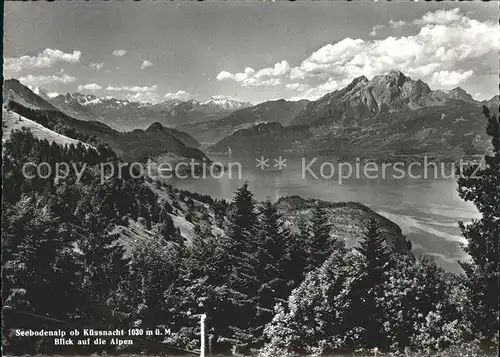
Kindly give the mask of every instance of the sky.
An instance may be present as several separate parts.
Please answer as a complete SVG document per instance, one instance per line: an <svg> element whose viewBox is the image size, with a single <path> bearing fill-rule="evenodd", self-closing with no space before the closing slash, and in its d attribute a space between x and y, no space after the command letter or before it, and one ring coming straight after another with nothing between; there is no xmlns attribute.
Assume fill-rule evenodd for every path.
<svg viewBox="0 0 500 357"><path fill-rule="evenodd" d="M498 53L499 49L498 6L495 2L447 3L439 2L314 2L310 1L284 2L139 2L99 1L79 2L66 1L62 2L4 2L4 77L17 79L33 88L39 86L53 94L75 92L153 102L171 99L188 99L207 100L210 96L221 95L255 103L281 98L295 100L303 98L314 99L345 86L355 78L363 75L370 79L393 69L400 70L413 79L421 79L433 89L450 89L459 86L481 101L498 94Z"/></svg>

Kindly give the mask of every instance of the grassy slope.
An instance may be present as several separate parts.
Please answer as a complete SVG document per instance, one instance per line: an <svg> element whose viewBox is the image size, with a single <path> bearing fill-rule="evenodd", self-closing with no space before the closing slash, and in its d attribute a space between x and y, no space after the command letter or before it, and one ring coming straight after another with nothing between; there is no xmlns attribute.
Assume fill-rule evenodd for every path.
<svg viewBox="0 0 500 357"><path fill-rule="evenodd" d="M47 139L50 143L55 142L62 145L69 145L73 144L76 145L81 142L79 140L73 139L55 132L39 124L16 113L8 111L4 109L2 111L3 134L2 141L9 140L12 131L21 130L23 127L29 129L35 137L41 140ZM91 147L88 144L82 143L87 147Z"/></svg>

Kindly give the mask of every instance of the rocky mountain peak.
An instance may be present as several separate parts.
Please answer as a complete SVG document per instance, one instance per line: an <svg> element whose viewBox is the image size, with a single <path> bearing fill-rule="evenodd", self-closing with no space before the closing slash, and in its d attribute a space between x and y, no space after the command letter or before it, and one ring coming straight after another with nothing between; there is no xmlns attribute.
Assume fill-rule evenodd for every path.
<svg viewBox="0 0 500 357"><path fill-rule="evenodd" d="M463 89L459 87L456 87L446 92L448 98L462 100L467 102L471 102L471 103L475 101L472 96Z"/></svg>
<svg viewBox="0 0 500 357"><path fill-rule="evenodd" d="M407 77L404 73L399 70L394 70L394 69L390 71L386 76L391 79L394 80L397 86L402 86L405 82L409 80L411 81L411 78Z"/></svg>
<svg viewBox="0 0 500 357"><path fill-rule="evenodd" d="M55 109L51 102L43 98L35 93L29 88L21 83L19 80L12 78L4 81L3 86L3 104L12 100L13 101L19 103L26 107L38 109L47 109L51 110Z"/></svg>
<svg viewBox="0 0 500 357"><path fill-rule="evenodd" d="M364 76L357 77L344 88L325 95L325 96L309 104L291 123L296 124L311 124L316 125L341 122L372 116L382 112L389 112L407 109L415 109L427 106L442 105L446 100L445 96L434 94L427 84L420 80L415 81L399 70L392 70L386 74L378 75L369 80Z"/></svg>
<svg viewBox="0 0 500 357"><path fill-rule="evenodd" d="M46 90L45 89L38 86L33 89L33 92L42 98L50 103L52 98L51 97L50 93Z"/></svg>
<svg viewBox="0 0 500 357"><path fill-rule="evenodd" d="M90 104L90 103L94 103L100 99L94 95L90 94L85 94L76 92L72 93L69 92L64 95L61 95L55 98L61 99L59 98L63 97L66 102L69 103L75 102L79 104L84 106Z"/></svg>
<svg viewBox="0 0 500 357"><path fill-rule="evenodd" d="M368 78L366 76L362 75L362 76L357 77L351 82L352 84L365 83L369 82Z"/></svg>
<svg viewBox="0 0 500 357"><path fill-rule="evenodd" d="M375 76L369 83L372 87L381 86L390 86L401 87L407 82L412 82L411 78L407 76L398 70L391 70L389 73L381 75Z"/></svg>

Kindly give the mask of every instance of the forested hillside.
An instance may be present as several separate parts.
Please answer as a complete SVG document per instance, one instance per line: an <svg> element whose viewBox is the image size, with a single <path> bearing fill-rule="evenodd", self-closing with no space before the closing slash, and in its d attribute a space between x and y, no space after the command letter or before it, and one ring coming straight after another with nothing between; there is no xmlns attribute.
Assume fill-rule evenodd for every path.
<svg viewBox="0 0 500 357"><path fill-rule="evenodd" d="M260 353L267 356L320 353L377 348L382 351L435 351L463 346L494 346L498 338L498 273L494 268L498 261L498 195L483 196L482 190L498 191L499 163L499 126L496 118L490 118L489 130L496 152L487 159L490 167L483 170L480 182L464 179L460 183L462 197L477 202L484 219L462 226L472 260L464 265L466 276L447 273L428 259L414 256L408 251L411 247L394 224L375 214L364 206L352 203L328 203L291 197L276 202L256 202L246 184L237 191L231 203L177 189L148 178L135 179L127 175L102 182L99 170L102 162L120 164L118 157L108 147L62 146L35 138L29 130L13 131L3 151L4 186L2 228L3 332L4 352L15 354L55 353L52 338L21 338L14 333L15 329L64 329L90 326L95 329L168 328L172 332L167 336L136 337L132 346L77 346L78 353L159 351L194 350L199 344L199 315L205 314L214 352ZM81 177L73 173L64 179L56 180L54 175L36 175L33 170L22 173L24 162L47 163L52 170L59 161L86 167ZM57 346L57 354L76 352L75 346ZM355 237L355 244L347 244L349 237Z"/></svg>

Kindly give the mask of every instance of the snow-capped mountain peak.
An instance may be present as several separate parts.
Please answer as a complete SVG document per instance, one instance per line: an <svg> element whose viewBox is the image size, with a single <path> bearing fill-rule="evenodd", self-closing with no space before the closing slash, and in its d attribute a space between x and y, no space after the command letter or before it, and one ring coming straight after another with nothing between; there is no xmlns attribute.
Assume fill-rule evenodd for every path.
<svg viewBox="0 0 500 357"><path fill-rule="evenodd" d="M216 95L211 97L210 99L200 104L205 105L211 107L218 107L224 110L235 110L251 106L253 104L246 102L242 102L227 96L220 95Z"/></svg>
<svg viewBox="0 0 500 357"><path fill-rule="evenodd" d="M58 93L51 93L49 92L45 89L37 86L33 90L32 88L33 93L34 93L46 100L50 102L51 98L53 98L59 95Z"/></svg>
<svg viewBox="0 0 500 357"><path fill-rule="evenodd" d="M98 102L101 99L93 95L89 94L75 93L66 93L65 98L67 102L75 101L79 104L84 106Z"/></svg>

